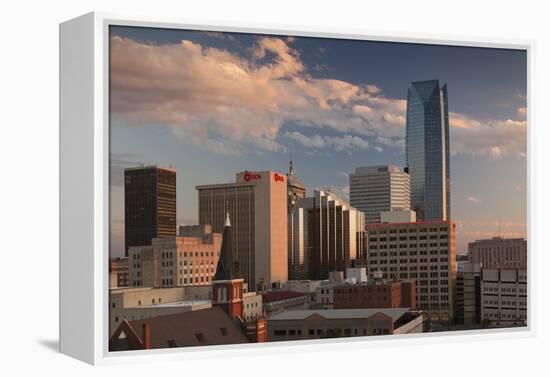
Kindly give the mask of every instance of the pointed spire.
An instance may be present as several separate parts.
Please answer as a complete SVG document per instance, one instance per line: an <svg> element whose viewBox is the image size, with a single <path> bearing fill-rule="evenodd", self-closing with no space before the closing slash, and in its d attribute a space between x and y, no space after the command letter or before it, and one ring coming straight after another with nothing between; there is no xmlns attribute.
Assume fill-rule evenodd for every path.
<svg viewBox="0 0 550 377"><path fill-rule="evenodd" d="M223 235L221 249L215 275L213 280L217 281L224 280L230 280L236 278L236 264L233 253L233 237L229 214L228 212L226 215L226 220L223 232Z"/></svg>
<svg viewBox="0 0 550 377"><path fill-rule="evenodd" d="M293 175L294 170L293 169L292 151L292 150L291 148L290 152L290 156L289 169L289 175Z"/></svg>

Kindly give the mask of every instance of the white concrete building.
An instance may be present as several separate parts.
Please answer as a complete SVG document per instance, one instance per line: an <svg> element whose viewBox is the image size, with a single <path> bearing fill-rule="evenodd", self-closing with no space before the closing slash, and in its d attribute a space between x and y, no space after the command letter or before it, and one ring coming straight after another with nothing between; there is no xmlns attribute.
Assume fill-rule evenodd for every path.
<svg viewBox="0 0 550 377"><path fill-rule="evenodd" d="M385 166L377 166L359 167L355 169L355 173L350 174L349 180L350 186L350 205L365 213L365 221L368 223L375 223L380 222L380 213L386 211L390 211L394 209L410 210L410 181L409 174L403 171L398 166L390 165Z"/></svg>
<svg viewBox="0 0 550 377"><path fill-rule="evenodd" d="M499 237L493 237L492 239L478 240L468 244L468 258L471 263L481 263L483 269L514 268L527 269L527 241L522 238L507 239Z"/></svg>
<svg viewBox="0 0 550 377"><path fill-rule="evenodd" d="M500 326L527 325L527 271L524 269L482 269L481 286L481 320L488 326Z"/></svg>
<svg viewBox="0 0 550 377"><path fill-rule="evenodd" d="M390 211L384 211L380 213L380 223L397 223L416 222L416 212L411 210L392 210Z"/></svg>
<svg viewBox="0 0 550 377"><path fill-rule="evenodd" d="M366 267L352 267L346 269L346 281L347 281L353 284L362 283L366 283L367 281L367 272Z"/></svg>

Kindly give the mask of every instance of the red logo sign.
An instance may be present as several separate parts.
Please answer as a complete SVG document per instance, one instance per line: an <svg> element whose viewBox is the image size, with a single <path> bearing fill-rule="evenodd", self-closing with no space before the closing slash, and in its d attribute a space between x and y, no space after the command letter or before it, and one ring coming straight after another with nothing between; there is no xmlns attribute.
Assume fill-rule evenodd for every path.
<svg viewBox="0 0 550 377"><path fill-rule="evenodd" d="M260 174L256 174L248 172L247 171L244 175L244 179L247 183L248 182L252 180L261 179L261 175Z"/></svg>
<svg viewBox="0 0 550 377"><path fill-rule="evenodd" d="M275 182L284 182L284 176L280 175L276 173L274 173L274 178Z"/></svg>

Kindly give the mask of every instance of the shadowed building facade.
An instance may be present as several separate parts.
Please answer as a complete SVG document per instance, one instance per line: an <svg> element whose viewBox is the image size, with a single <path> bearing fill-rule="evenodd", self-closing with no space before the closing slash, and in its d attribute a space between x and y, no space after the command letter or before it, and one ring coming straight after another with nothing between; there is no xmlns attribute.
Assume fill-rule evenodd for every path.
<svg viewBox="0 0 550 377"><path fill-rule="evenodd" d="M451 218L450 203L450 163L448 106L447 85L440 86L438 80L412 82L408 90L406 121L406 158L407 168L410 175L411 209L416 211L418 221L430 221L437 220L446 221Z"/></svg>
<svg viewBox="0 0 550 377"><path fill-rule="evenodd" d="M129 247L136 246L150 246L153 238L176 236L176 170L154 166L125 168L124 198L125 212L125 255L128 256Z"/></svg>

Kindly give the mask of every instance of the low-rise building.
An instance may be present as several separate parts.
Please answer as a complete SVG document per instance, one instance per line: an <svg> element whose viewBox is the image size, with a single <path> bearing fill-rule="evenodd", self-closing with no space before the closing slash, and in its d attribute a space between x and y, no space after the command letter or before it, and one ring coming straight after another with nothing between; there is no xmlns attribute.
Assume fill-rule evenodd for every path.
<svg viewBox="0 0 550 377"><path fill-rule="evenodd" d="M147 288L129 288L111 289L109 293L109 306L110 334L112 334L124 319L131 321L145 319L163 315L173 314L208 308L211 307L211 298L212 292L211 287L205 286L198 286L196 287L156 288L149 287Z"/></svg>
<svg viewBox="0 0 550 377"><path fill-rule="evenodd" d="M129 279L129 263L127 257L119 257L115 258L111 258L109 265L109 288L123 287L127 287Z"/></svg>
<svg viewBox="0 0 550 377"><path fill-rule="evenodd" d="M481 294L481 318L484 326L495 327L526 326L527 322L527 271L524 269L481 269L481 284L480 288Z"/></svg>
<svg viewBox="0 0 550 377"><path fill-rule="evenodd" d="M416 333L421 333L423 329L423 320L420 312L412 311L407 308L376 308L372 309L339 309L317 310L301 310L285 311L268 318L268 341L281 341L362 336Z"/></svg>
<svg viewBox="0 0 550 377"><path fill-rule="evenodd" d="M368 308L400 308L404 307L416 309L416 282L413 280L404 281L392 280L378 280L371 283L355 284L348 284L334 287L334 309L341 309Z"/></svg>
<svg viewBox="0 0 550 377"><path fill-rule="evenodd" d="M153 238L151 246L138 246L129 248L129 286L138 287L175 287L205 285L211 285L221 247L222 235L218 233L212 233L210 226L180 226L179 233L185 235L172 237Z"/></svg>
<svg viewBox="0 0 550 377"><path fill-rule="evenodd" d="M247 312L245 308L246 303L255 304L256 298L248 294L244 288L244 279L238 277L233 250L233 234L228 214L223 234L223 242L211 288L211 307L205 309L165 315L161 315L145 319L130 321L124 319L111 335L109 342L110 351L196 346L234 344L253 342L265 342L267 338L266 320L261 316L255 316L252 308ZM186 288L180 288L181 293L185 294Z"/></svg>
<svg viewBox="0 0 550 377"><path fill-rule="evenodd" d="M310 295L306 293L302 293L290 291L273 291L262 294L263 308L267 316L272 315L283 310L292 310L307 309L310 301Z"/></svg>

